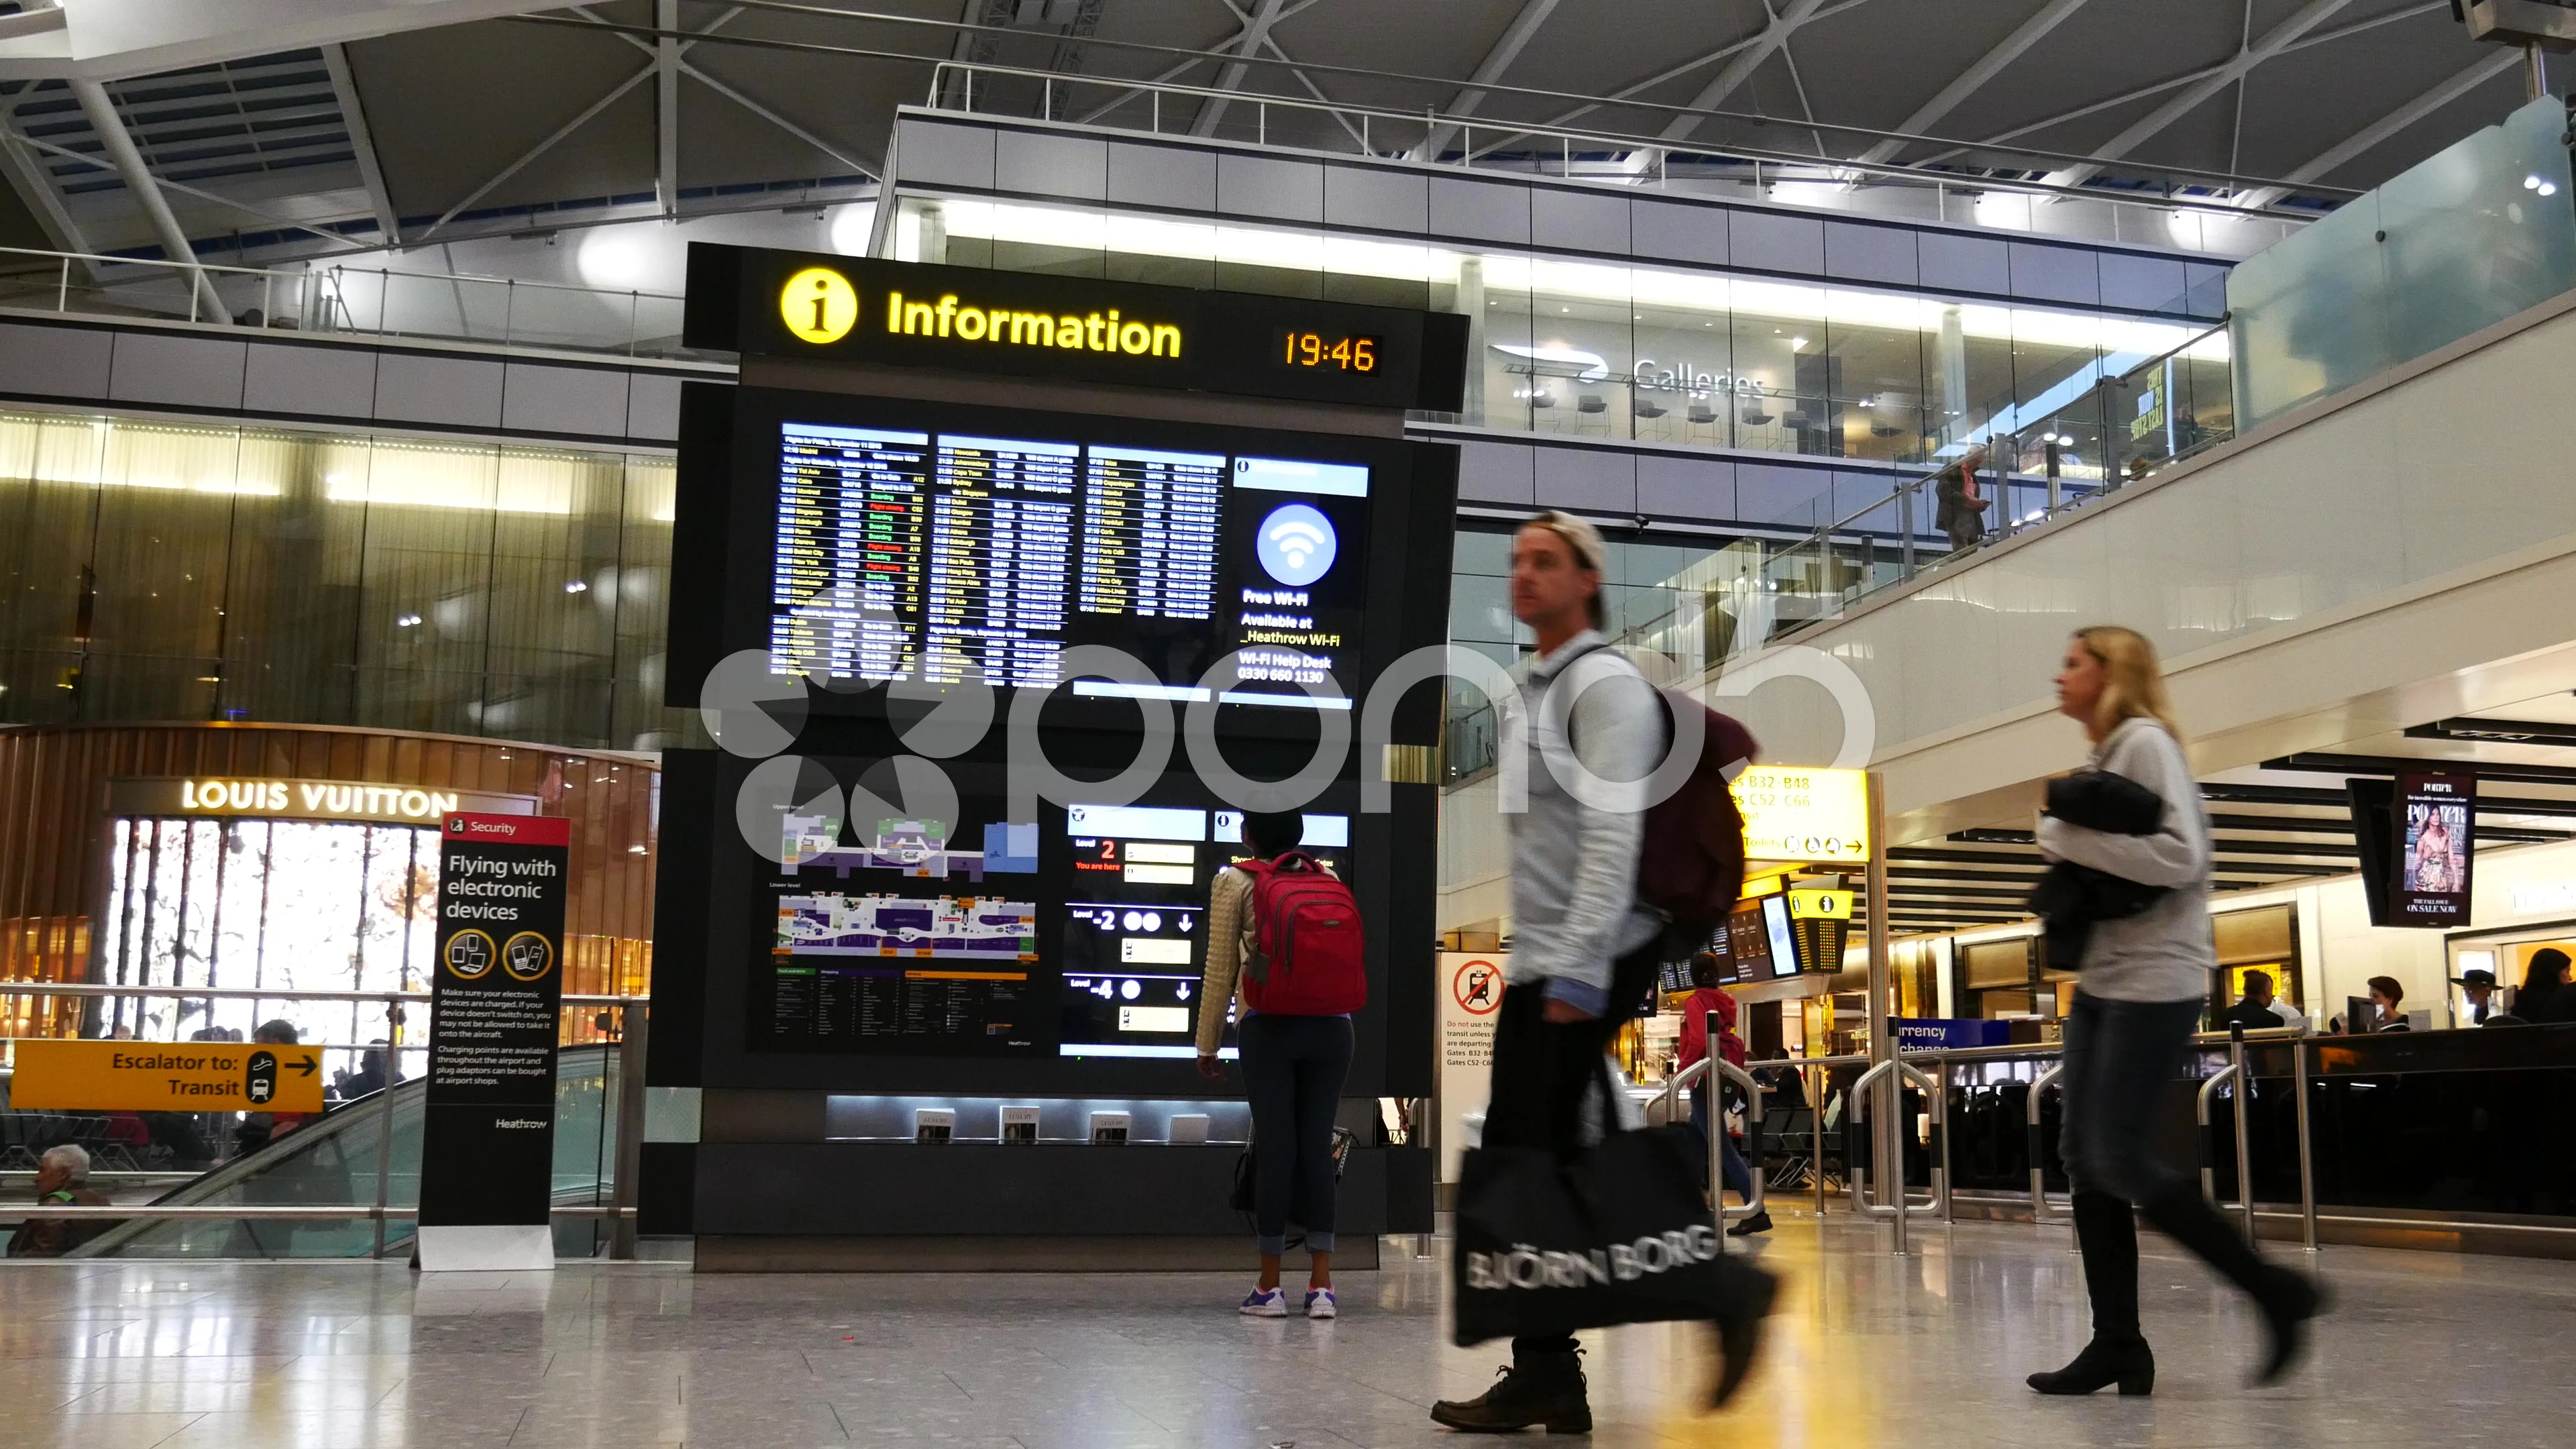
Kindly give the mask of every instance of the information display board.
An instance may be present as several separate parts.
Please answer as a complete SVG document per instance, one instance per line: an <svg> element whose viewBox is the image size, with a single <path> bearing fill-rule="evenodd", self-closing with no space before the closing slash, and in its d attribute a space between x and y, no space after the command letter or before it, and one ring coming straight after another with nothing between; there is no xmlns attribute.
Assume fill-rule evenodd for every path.
<svg viewBox="0 0 2576 1449"><path fill-rule="evenodd" d="M881 712L875 687L898 681L929 688L1057 689L1067 649L1107 645L1137 662L1142 678L1114 679L1088 672L1066 692L1074 700L1154 699L1214 705L1234 729L1252 712L1350 711L1395 631L1370 631L1371 601L1403 598L1402 553L1382 549L1405 536L1411 446L1375 440L741 390L732 448L736 468L761 480L758 497L697 500L683 478L682 534L741 546L695 550L676 559L675 594L723 621L699 649L675 607L674 670L685 675L736 649L767 648L775 671L821 684L823 713ZM765 606L744 618L731 604L756 588Z"/></svg>

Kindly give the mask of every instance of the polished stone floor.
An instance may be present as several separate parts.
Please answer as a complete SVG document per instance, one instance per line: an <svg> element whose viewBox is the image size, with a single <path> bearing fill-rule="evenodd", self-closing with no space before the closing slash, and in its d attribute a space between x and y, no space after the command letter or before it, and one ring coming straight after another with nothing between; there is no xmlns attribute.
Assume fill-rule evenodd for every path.
<svg viewBox="0 0 2576 1449"><path fill-rule="evenodd" d="M1337 1449L1456 1442L1423 1417L1431 1398L1478 1392L1499 1356L1444 1343L1440 1273L1427 1261L1343 1279L1344 1317L1333 1324L1240 1320L1232 1310L1246 1283L1216 1275L701 1277L668 1265L568 1265L553 1274L422 1281L395 1265L9 1264L0 1276L0 1449L416 1445L440 1449L860 1445L1025 1449ZM2163 1373L2152 1400L2040 1400L2019 1379L2068 1355L2085 1336L2080 1279L2064 1230L2000 1224L1917 1230L1917 1257L1888 1255L1883 1230L1785 1217L1764 1255L1790 1279L1765 1364L1738 1405L1714 1417L1695 1412L1706 1352L1695 1328L1627 1328L1590 1337L1598 1446L1723 1445L1729 1449L1993 1446L2528 1446L2562 1439L2576 1323L2576 1264L2333 1248L2320 1259L2342 1298L2313 1358L2283 1386L2250 1392L2237 1384L2256 1326L2200 1268L2148 1239L2143 1298Z"/></svg>

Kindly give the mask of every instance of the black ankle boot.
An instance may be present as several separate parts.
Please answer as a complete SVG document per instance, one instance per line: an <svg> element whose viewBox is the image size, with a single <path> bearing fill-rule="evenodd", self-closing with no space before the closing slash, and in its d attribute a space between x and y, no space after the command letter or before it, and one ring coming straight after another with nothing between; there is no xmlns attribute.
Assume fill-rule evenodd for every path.
<svg viewBox="0 0 2576 1449"><path fill-rule="evenodd" d="M1764 1323L1776 1300L1780 1280L1738 1256L1717 1260L1723 1279L1719 1296L1723 1305L1712 1321L1717 1337L1719 1364L1712 1395L1712 1407L1724 1407L1744 1383L1758 1355Z"/></svg>
<svg viewBox="0 0 2576 1449"><path fill-rule="evenodd" d="M1468 1432L1510 1432L1541 1425L1548 1433L1589 1434L1592 1429L1586 1381L1579 1362L1580 1349L1518 1356L1485 1394L1473 1400L1436 1402L1430 1416L1444 1426Z"/></svg>
<svg viewBox="0 0 2576 1449"><path fill-rule="evenodd" d="M2328 1300L2321 1287L2308 1277L2265 1261L2237 1230L2190 1185L2178 1184L2146 1205L2148 1220L2199 1256L2253 1299L2267 1323L2267 1349L2251 1380L2256 1386L2276 1382L2306 1348L2306 1323L2324 1309Z"/></svg>
<svg viewBox="0 0 2576 1449"><path fill-rule="evenodd" d="M2026 1382L2039 1393L2055 1395L2085 1395L2116 1383L2122 1396L2151 1395L2156 1370L2151 1350L2142 1337L2120 1342L2096 1337L2068 1365L2057 1371L2031 1374Z"/></svg>
<svg viewBox="0 0 2576 1449"><path fill-rule="evenodd" d="M2088 1394L2116 1382L2125 1396L2152 1393L2155 1362L2139 1328L2136 1231L2132 1208L2125 1200L2102 1193L2079 1191L2073 1196L2073 1215L2092 1314L2093 1338L2077 1358L2060 1370L2033 1374L2026 1381L2038 1392L2053 1394Z"/></svg>

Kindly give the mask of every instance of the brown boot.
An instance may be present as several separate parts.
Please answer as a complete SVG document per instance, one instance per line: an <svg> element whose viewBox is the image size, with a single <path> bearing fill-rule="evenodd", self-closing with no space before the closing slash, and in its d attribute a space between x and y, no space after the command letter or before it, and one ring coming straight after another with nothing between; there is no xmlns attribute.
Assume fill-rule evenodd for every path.
<svg viewBox="0 0 2576 1449"><path fill-rule="evenodd" d="M1473 1400L1437 1402L1430 1416L1444 1426L1468 1432L1511 1432L1539 1425L1549 1433L1590 1434L1592 1427L1586 1380L1579 1363L1580 1349L1518 1356L1510 1367L1499 1371L1500 1379L1483 1395Z"/></svg>

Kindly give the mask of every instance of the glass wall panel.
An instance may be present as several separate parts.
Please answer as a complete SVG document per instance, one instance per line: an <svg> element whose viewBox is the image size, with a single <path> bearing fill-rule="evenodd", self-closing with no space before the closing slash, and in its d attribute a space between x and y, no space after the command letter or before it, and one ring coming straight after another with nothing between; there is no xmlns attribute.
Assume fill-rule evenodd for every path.
<svg viewBox="0 0 2576 1449"><path fill-rule="evenodd" d="M898 257L1451 310L1470 317L1470 369L1458 420L1474 425L1609 440L1862 459L1926 468L1955 457L1972 441L2003 432L2034 449L2055 431L2097 476L2103 467L2101 378L2184 345L2202 328L2101 313L2018 308L1707 271L1460 249L1283 227L1228 225L1027 203L910 199L894 228Z"/></svg>
<svg viewBox="0 0 2576 1449"><path fill-rule="evenodd" d="M0 722L228 719L348 724L646 750L697 737L690 715L660 706L674 470L668 457L76 417L0 411L0 575Z"/></svg>

